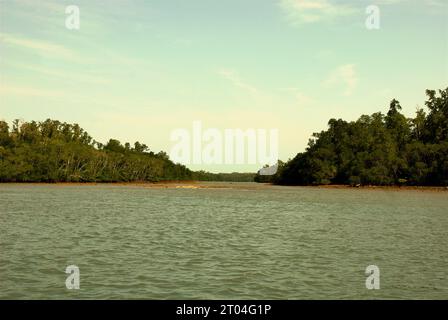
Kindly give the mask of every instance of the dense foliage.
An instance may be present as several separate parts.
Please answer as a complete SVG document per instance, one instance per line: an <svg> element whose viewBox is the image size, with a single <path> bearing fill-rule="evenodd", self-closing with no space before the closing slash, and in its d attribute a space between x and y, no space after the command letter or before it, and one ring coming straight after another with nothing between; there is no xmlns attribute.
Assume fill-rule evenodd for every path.
<svg viewBox="0 0 448 320"><path fill-rule="evenodd" d="M328 123L329 129L318 133L314 133L305 152L297 154L295 158L280 166L277 174L269 179L273 183L292 185L344 184L359 185L422 185L444 186L448 185L448 89L438 91L426 90L427 98L426 105L428 114L422 109L417 110L415 118L407 118L400 113L401 107L397 100L391 100L389 111L385 115L380 112L370 115L363 115L356 121L349 122L339 119L331 119ZM255 181L266 181L266 177L257 175Z"/></svg>
<svg viewBox="0 0 448 320"><path fill-rule="evenodd" d="M20 124L19 120L15 120L11 130L6 122L0 120L0 182L90 182L152 181L167 180L180 180L191 179L193 173L184 166L171 162L165 152L154 153L148 150L148 146L137 142L132 146L128 143L122 145L118 140L110 139L108 143L104 145L95 141L77 124L73 125L52 120L48 120L41 122L27 122Z"/></svg>
<svg viewBox="0 0 448 320"><path fill-rule="evenodd" d="M132 147L128 142L122 145L120 141L111 139L104 145L94 140L77 124L69 124L49 119L43 122L26 122L22 123L18 120L14 121L11 131L6 122L0 120L0 182L115 182L185 180L218 181L253 181L255 173L212 173L204 171L194 172L182 165L172 163L165 152L154 153L144 144L136 141Z"/></svg>
<svg viewBox="0 0 448 320"><path fill-rule="evenodd" d="M193 173L193 177L195 180L206 181L222 181L243 182L253 182L256 174L254 173L241 173L237 172L227 173L212 173L204 171L200 170L202 171L196 171Z"/></svg>
<svg viewBox="0 0 448 320"><path fill-rule="evenodd" d="M448 89L438 91L427 90L426 110L418 109L414 118L407 118L400 113L401 107L397 100L392 100L387 114L377 113L361 116L358 120L349 122L339 119L331 119L328 123L329 128L319 133L314 133L305 152L297 154L295 158L285 163L279 161L278 173L273 176L255 176L255 181L292 185L346 184L357 185L448 185ZM113 182L179 180L253 181L254 173L240 173L216 174L203 171L194 172L182 165L173 163L164 152L154 153L144 144L137 142L132 146L128 143L122 144L118 140L110 139L106 145L96 142L78 124L69 124L49 119L42 122L14 122L11 129L5 121L0 121L0 182Z"/></svg>

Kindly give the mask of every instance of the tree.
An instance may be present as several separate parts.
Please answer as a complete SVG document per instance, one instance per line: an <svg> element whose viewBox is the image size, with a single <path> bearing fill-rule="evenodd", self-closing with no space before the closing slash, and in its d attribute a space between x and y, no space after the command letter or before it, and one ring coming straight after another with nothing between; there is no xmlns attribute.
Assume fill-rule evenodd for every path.
<svg viewBox="0 0 448 320"><path fill-rule="evenodd" d="M143 153L147 151L148 149L148 147L144 144L142 144L137 141L137 142L134 143L134 150L139 153Z"/></svg>
<svg viewBox="0 0 448 320"><path fill-rule="evenodd" d="M400 112L402 108L398 100L392 99L386 116L379 112L370 115L362 115L357 121L347 122L340 119L330 119L327 130L312 135L305 152L299 154L285 164L283 169L274 182L280 184L296 184L301 185L338 183L355 185L362 184L387 185L397 184L422 185L448 185L448 88L440 91L438 96L434 90L426 90L428 98L425 104L429 110L428 116L423 109L418 109L415 118L409 120Z"/></svg>
<svg viewBox="0 0 448 320"><path fill-rule="evenodd" d="M117 139L111 139L104 145L94 140L77 124L70 124L48 119L42 122L22 122L15 119L11 132L6 122L0 120L0 181L43 182L74 181L78 182L95 181L105 182L122 181L155 181L171 179L183 180L192 178L193 173L184 166L173 163L165 153L156 154L144 152L149 149L145 144L135 143L135 148L131 150L129 142L124 146Z"/></svg>

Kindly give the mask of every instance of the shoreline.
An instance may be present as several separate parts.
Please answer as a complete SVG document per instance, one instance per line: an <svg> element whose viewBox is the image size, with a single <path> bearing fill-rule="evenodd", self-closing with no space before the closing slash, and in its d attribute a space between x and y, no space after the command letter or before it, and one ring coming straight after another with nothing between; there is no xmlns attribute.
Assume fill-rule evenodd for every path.
<svg viewBox="0 0 448 320"><path fill-rule="evenodd" d="M385 186L369 185L361 186L339 185L320 185L318 186L313 186L313 187L325 189L367 189L390 190L411 190L432 191L448 191L448 187L442 186Z"/></svg>
<svg viewBox="0 0 448 320"><path fill-rule="evenodd" d="M125 186L151 188L169 188L192 189L208 188L209 189L258 189L269 186L271 187L302 188L329 189L369 190L409 191L411 190L420 191L448 192L448 187L438 186L381 186L371 185L361 186L339 185L327 185L305 186L283 185L276 185L269 183L245 182L223 181L219 181L175 180L168 180L170 181L148 182L150 181L132 182L0 182L0 185L34 185L69 186Z"/></svg>

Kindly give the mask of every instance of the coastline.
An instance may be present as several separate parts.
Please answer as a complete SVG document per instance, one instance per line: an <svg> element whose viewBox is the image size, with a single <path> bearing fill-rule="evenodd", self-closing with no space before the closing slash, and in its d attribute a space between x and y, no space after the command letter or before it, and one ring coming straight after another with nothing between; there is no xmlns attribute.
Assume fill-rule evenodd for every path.
<svg viewBox="0 0 448 320"><path fill-rule="evenodd" d="M370 189L385 190L398 191L403 190L403 191L407 190L428 191L440 191L438 192L448 191L448 187L440 186L384 186L370 185L360 186L340 185L321 185L317 186L313 186L317 188L328 189Z"/></svg>
<svg viewBox="0 0 448 320"><path fill-rule="evenodd" d="M177 189L259 189L268 187L303 188L326 189L366 190L401 191L421 191L444 192L448 192L448 187L438 186L383 186L369 185L361 186L339 185L318 185L312 186L276 185L269 183L245 182L221 181L203 181L189 180L183 181L179 180L169 180L170 181L147 182L149 181L121 182L0 182L0 185L34 185L69 186L123 186L162 189L164 188Z"/></svg>

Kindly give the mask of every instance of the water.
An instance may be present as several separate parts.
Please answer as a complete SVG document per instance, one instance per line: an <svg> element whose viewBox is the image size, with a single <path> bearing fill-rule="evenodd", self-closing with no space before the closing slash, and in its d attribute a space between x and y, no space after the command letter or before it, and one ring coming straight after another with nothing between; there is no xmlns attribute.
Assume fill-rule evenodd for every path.
<svg viewBox="0 0 448 320"><path fill-rule="evenodd" d="M94 186L38 185L13 185L0 185L0 298L5 299L120 299L379 299L448 299L448 192L420 191L398 191L265 186L249 184L232 184L236 189L205 188L201 189L147 188L139 186L100 185ZM380 290L367 290L365 286L365 268L372 263L380 268ZM80 290L67 290L65 268L72 263L80 268Z"/></svg>

